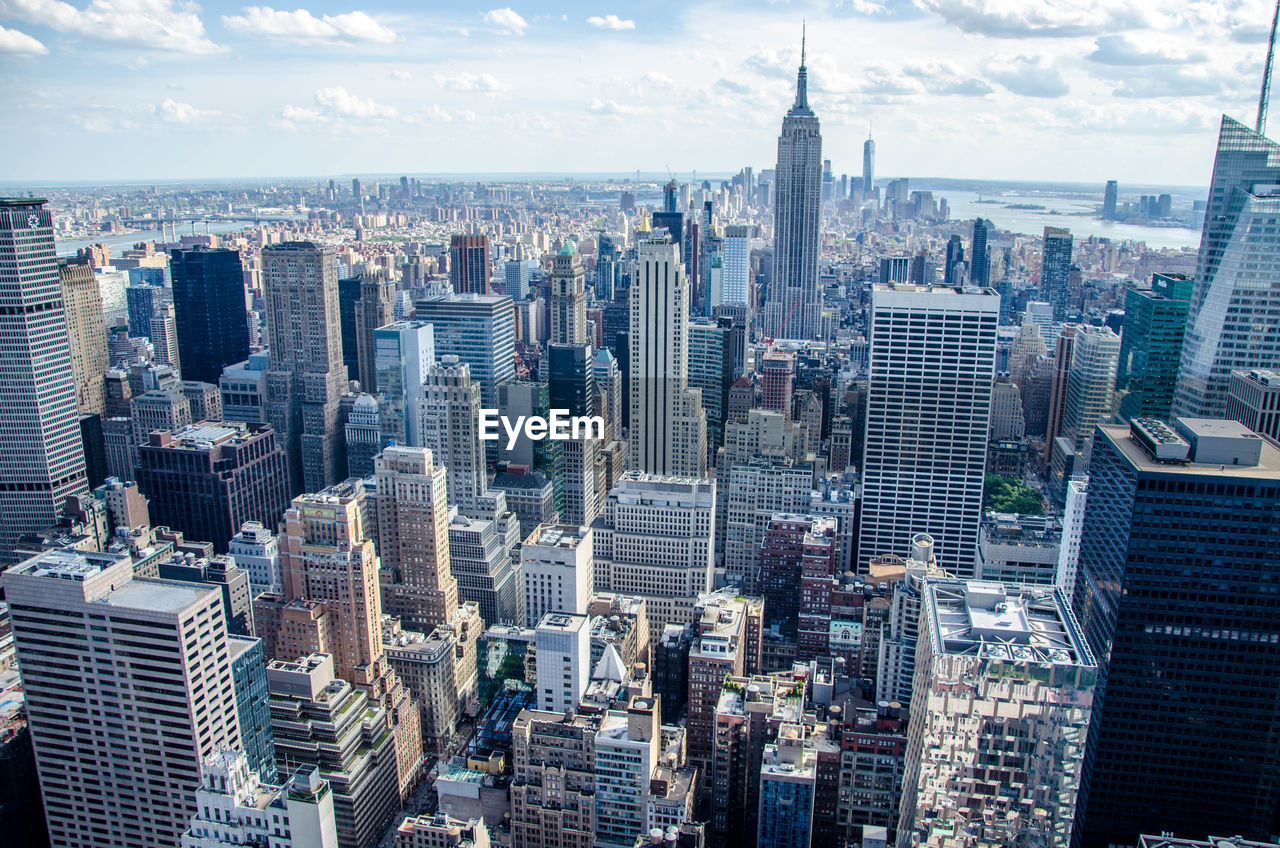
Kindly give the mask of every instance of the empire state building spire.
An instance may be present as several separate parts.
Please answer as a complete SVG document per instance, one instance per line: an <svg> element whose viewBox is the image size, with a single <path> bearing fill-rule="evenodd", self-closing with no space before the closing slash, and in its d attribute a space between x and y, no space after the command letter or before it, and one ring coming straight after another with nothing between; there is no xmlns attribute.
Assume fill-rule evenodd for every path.
<svg viewBox="0 0 1280 848"><path fill-rule="evenodd" d="M795 102L788 114L813 114L807 102L807 83L806 52L806 39L807 35L804 24L802 24L802 49L801 62L798 72L796 96Z"/></svg>

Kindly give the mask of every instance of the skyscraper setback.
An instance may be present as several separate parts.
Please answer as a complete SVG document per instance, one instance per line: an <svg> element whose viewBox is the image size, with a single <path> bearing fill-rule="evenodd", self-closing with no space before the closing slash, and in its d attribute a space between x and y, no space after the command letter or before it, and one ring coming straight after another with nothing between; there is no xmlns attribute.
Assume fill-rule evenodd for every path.
<svg viewBox="0 0 1280 848"><path fill-rule="evenodd" d="M41 198L0 199L0 298L6 306L0 310L0 341L5 352L0 362L0 442L8 447L0 456L0 561L9 557L20 534L49 527L66 496L87 490L85 462L79 427L76 394L50 213Z"/></svg>
<svg viewBox="0 0 1280 848"><path fill-rule="evenodd" d="M764 318L765 333L773 337L796 339L817 339L820 331L821 295L818 285L818 265L822 169L820 124L807 99L807 74L803 47L795 100L783 121L778 147L774 210L774 271Z"/></svg>

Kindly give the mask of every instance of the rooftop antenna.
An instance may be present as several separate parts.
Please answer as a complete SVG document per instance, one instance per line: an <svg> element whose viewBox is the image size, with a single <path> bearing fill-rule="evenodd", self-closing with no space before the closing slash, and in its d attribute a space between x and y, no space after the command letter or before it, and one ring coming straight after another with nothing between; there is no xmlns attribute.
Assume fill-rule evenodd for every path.
<svg viewBox="0 0 1280 848"><path fill-rule="evenodd" d="M805 66L806 62L806 48L807 26L807 21L802 18L802 48L801 67ZM1278 4L1277 8L1280 12L1280 0L1278 0ZM1274 41L1274 30L1275 28L1273 23L1273 43Z"/></svg>
<svg viewBox="0 0 1280 848"><path fill-rule="evenodd" d="M1260 96L1255 128L1256 132L1260 135L1265 134L1268 108L1272 65L1276 38L1277 24L1280 20L1280 0L1278 0L1271 27L1269 43Z"/></svg>

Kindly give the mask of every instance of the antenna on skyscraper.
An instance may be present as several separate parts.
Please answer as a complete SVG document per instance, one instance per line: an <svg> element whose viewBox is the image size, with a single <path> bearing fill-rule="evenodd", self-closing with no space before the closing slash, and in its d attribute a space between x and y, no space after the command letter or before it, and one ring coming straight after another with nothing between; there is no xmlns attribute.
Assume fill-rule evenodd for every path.
<svg viewBox="0 0 1280 848"><path fill-rule="evenodd" d="M802 48L801 67L804 67L806 60L806 48L807 26L807 21L802 18ZM1274 24L1273 26L1273 41L1274 39ZM1278 4L1280 4L1280 0L1278 0Z"/></svg>
<svg viewBox="0 0 1280 848"><path fill-rule="evenodd" d="M1280 20L1280 0L1277 0L1276 10L1273 16L1268 49L1255 127L1256 132L1261 135L1265 134L1268 108L1272 66L1276 36L1277 24Z"/></svg>

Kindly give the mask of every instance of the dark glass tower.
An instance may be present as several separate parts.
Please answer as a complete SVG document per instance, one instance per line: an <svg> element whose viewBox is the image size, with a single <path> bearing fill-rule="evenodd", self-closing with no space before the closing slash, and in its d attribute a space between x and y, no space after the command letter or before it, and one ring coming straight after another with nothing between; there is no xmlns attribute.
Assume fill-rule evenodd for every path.
<svg viewBox="0 0 1280 848"><path fill-rule="evenodd" d="M356 273L353 277L338 279L339 299L339 311L342 345L342 356L348 380L359 380L358 337L359 333L356 317L356 306L361 296L362 275Z"/></svg>
<svg viewBox="0 0 1280 848"><path fill-rule="evenodd" d="M988 246L989 234L992 226L990 221L979 218L974 221L973 235L971 243L970 272L970 281L974 286L988 287L990 278L990 260Z"/></svg>
<svg viewBox="0 0 1280 848"><path fill-rule="evenodd" d="M1040 293L1040 300L1049 303L1052 307L1054 321L1061 322L1066 320L1069 295L1069 281L1073 244L1073 239L1069 230L1055 227L1045 227L1044 231Z"/></svg>
<svg viewBox="0 0 1280 848"><path fill-rule="evenodd" d="M247 360L249 352L249 335L243 275L239 252L228 249L196 248L174 250L170 256L177 338L185 379L218 384L223 367Z"/></svg>
<svg viewBox="0 0 1280 848"><path fill-rule="evenodd" d="M1153 417L1167 421L1171 414L1193 282L1185 275L1154 274L1151 290L1130 289L1126 296L1124 322L1115 390L1119 396L1119 417L1122 422L1138 417Z"/></svg>
<svg viewBox="0 0 1280 848"><path fill-rule="evenodd" d="M1085 847L1137 844L1139 834L1169 831L1198 837L1229 832L1260 840L1272 834L1280 798L1280 711L1276 705L1276 681L1280 679L1280 450L1233 422L1193 419L1174 429L1154 423L1148 429L1103 425L1096 430L1073 604L1101 670L1086 759L1083 839Z"/></svg>

